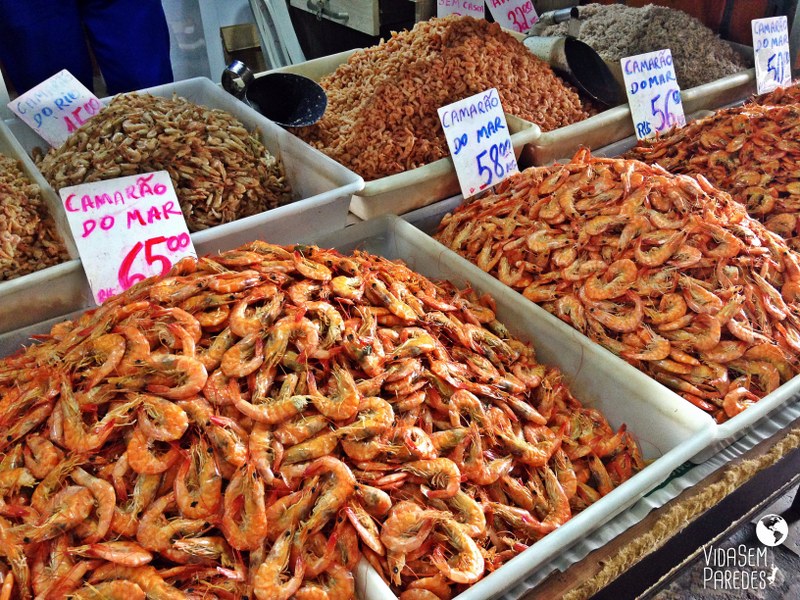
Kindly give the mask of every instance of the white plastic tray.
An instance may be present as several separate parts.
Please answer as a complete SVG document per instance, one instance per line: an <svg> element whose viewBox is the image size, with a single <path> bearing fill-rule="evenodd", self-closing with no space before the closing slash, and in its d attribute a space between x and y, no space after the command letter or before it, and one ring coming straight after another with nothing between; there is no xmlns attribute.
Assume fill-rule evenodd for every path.
<svg viewBox="0 0 800 600"><path fill-rule="evenodd" d="M540 362L557 365L562 371L568 387L583 404L601 410L615 429L624 422L639 442L645 458L653 460L645 469L499 569L457 596L458 600L476 600L496 597L542 564L634 503L645 493L664 481L672 471L708 445L712 437L713 419L678 396L579 333L403 220L394 216L386 216L352 226L334 236L317 237L315 241L322 246L334 246L345 252L358 248L392 259L401 258L413 269L433 279L448 279L460 287L470 286L480 293L489 293L497 302L497 318L506 324L514 335L533 344ZM365 600L375 600L388 598L368 591Z"/></svg>
<svg viewBox="0 0 800 600"><path fill-rule="evenodd" d="M751 431L772 414L779 410L793 399L800 398L800 375L798 375L736 416L721 424L713 423L713 436L708 447L704 449L690 460L695 463L704 462L732 443ZM438 203L407 214L403 218L428 234L432 235L444 216L453 210L463 202L463 197L459 195ZM537 306L532 306L550 316L547 312ZM569 325L556 319L561 324L571 329ZM604 352L610 352L598 346ZM520 298L525 298L519 293Z"/></svg>
<svg viewBox="0 0 800 600"><path fill-rule="evenodd" d="M253 232L277 243L292 243L300 235L338 230L346 225L350 196L365 185L361 177L304 143L226 92L205 77L187 80L146 89L139 92L170 98L175 94L197 104L224 110L234 115L250 130L257 130L261 141L270 152L282 160L297 201L268 211L191 234L192 240L199 255L208 254L236 247L253 238ZM72 261L35 274L7 282L11 285L8 300L0 283L0 331L6 331L93 305L93 301L80 261ZM55 215L68 229L61 202L27 155L36 147L48 148L47 143L19 119L12 119L6 122L13 136L9 138L55 204Z"/></svg>
<svg viewBox="0 0 800 600"><path fill-rule="evenodd" d="M546 165L558 160L569 158L582 146L595 150L634 135L634 128L628 103L605 111L587 119L549 132L543 132L530 146L525 156L535 165ZM684 111L687 115L702 110L711 110L745 98L756 92L755 69L750 69L696 87L683 90L681 94Z"/></svg>
<svg viewBox="0 0 800 600"><path fill-rule="evenodd" d="M20 161L24 172L32 182L39 185L44 200L68 251L70 260L0 283L0 331L8 331L58 315L86 301L91 295L66 219L61 203L25 151L4 123L0 121L0 153ZM30 310L33 302L37 305L37 311Z"/></svg>
<svg viewBox="0 0 800 600"><path fill-rule="evenodd" d="M459 596L460 600L486 599L495 597L520 581L538 567L633 504L644 494L668 478L671 472L708 445L712 436L713 420L701 411L544 311L406 222L394 216L385 217L356 225L334 234L318 235L301 240L348 251L357 247L392 259L401 258L412 268L431 278L445 278L460 286L470 285L480 293L487 292L496 299L498 319L507 324L515 336L533 343L540 361L558 366L563 372L567 385L584 404L601 410L615 429L624 423L639 442L645 458L653 461L642 471ZM357 589L361 600L384 600L394 597L368 567L357 570ZM0 355L14 351L33 334L47 331L52 323L43 323L38 326L0 335Z"/></svg>
<svg viewBox="0 0 800 600"><path fill-rule="evenodd" d="M451 157L446 157L415 169L366 182L362 190L353 195L349 210L364 220L385 214L402 214L456 194L460 189ZM340 53L276 69L269 72L288 72L300 74L318 81L324 76L334 72L338 66L346 62L356 50L349 50ZM541 132L536 124L506 114L507 121L515 154L519 157L525 145L537 139Z"/></svg>

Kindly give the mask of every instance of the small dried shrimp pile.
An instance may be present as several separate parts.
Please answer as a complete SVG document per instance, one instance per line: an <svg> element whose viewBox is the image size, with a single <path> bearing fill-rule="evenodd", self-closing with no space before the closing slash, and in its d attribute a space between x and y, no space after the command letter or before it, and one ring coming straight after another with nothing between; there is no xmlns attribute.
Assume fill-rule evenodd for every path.
<svg viewBox="0 0 800 600"><path fill-rule="evenodd" d="M506 113L537 123L545 132L590 117L575 89L556 76L548 64L535 56L521 43L496 24L466 16L451 16L417 23L411 30L393 34L387 42L354 53L347 62L320 82L328 95L328 107L321 121L311 127L296 129L295 134L368 180L372 180L418 167L450 155L437 111L440 107L496 87Z"/></svg>
<svg viewBox="0 0 800 600"><path fill-rule="evenodd" d="M61 147L52 149L43 157L36 157L40 170L55 189L83 183L161 170L168 171L190 231L196 231L259 213L290 202L291 192L282 164L235 117L221 110L203 107L178 97L167 99L146 94L131 93L118 95L94 117L71 135Z"/></svg>
<svg viewBox="0 0 800 600"><path fill-rule="evenodd" d="M41 343L3 360L0 370L0 414L5 432L0 438L0 561L21 596L93 598L91 590L126 589L130 598L173 598L344 599L355 594L351 571L362 554L409 599L427 589L442 599L476 581L643 467L638 448L623 426L615 432L597 410L582 407L570 394L556 370L536 363L532 348L512 338L496 319L488 299L432 282L397 263L358 252L352 258L314 247L288 248L256 242L217 257L180 261L166 279L144 281L73 322L59 323Z"/></svg>
<svg viewBox="0 0 800 600"><path fill-rule="evenodd" d="M616 354L711 414L722 423L797 374L800 338L800 256L758 222L748 217L743 208L703 179L672 175L658 167L631 160L594 158L581 150L569 164L529 169L497 186L494 193L462 206L443 220L435 238Z"/></svg>
<svg viewBox="0 0 800 600"><path fill-rule="evenodd" d="M62 240L57 231L55 223L42 198L40 188L26 176L17 160L0 153L0 281L12 279L68 260L69 256Z"/></svg>
<svg viewBox="0 0 800 600"><path fill-rule="evenodd" d="M671 172L692 175L702 175L714 185L727 192L737 201L745 205L749 214L765 224L768 229L782 236L793 249L800 250L800 225L798 219L800 205L800 105L770 106L748 105L720 111L709 117L695 121L667 136L651 143L647 142L633 149L627 156L650 163L657 163Z"/></svg>

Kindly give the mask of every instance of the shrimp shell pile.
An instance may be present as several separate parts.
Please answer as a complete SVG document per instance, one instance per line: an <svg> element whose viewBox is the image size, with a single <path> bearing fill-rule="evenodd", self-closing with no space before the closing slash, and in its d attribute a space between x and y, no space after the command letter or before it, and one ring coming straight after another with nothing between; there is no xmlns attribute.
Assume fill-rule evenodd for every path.
<svg viewBox="0 0 800 600"><path fill-rule="evenodd" d="M791 104L800 104L800 84L796 83L785 87L779 87L768 93L757 96L752 99L753 103L761 105L772 105L777 106Z"/></svg>
<svg viewBox="0 0 800 600"><path fill-rule="evenodd" d="M659 167L632 160L595 158L583 149L568 164L529 169L497 186L493 193L461 207L443 220L435 238L712 415L722 423L797 374L800 349L800 255L789 249L784 241L747 216L742 206L703 179L671 174Z"/></svg>
<svg viewBox="0 0 800 600"><path fill-rule="evenodd" d="M556 76L548 64L535 56L521 43L494 23L466 16L450 16L417 23L413 29L393 34L388 41L356 52L332 74L320 81L328 97L328 107L322 120L313 126L294 130L301 138L368 180L372 180L418 167L450 155L437 111L441 107L491 88L497 88L505 112L538 124L544 132L590 117L575 89Z"/></svg>
<svg viewBox="0 0 800 600"><path fill-rule="evenodd" d="M800 250L800 223L798 219L800 206L800 104L776 106L750 104L719 111L708 117L697 120L654 142L643 142L628 153L627 157L658 164L671 172L692 175L702 175L714 185L727 192L737 201L745 205L750 216L764 223L768 229L782 236L793 249Z"/></svg>
<svg viewBox="0 0 800 600"><path fill-rule="evenodd" d="M348 598L355 592L351 570L363 555L408 598L433 589L443 598L484 576L643 467L639 449L623 425L616 433L597 410L582 407L566 388L557 370L537 363L532 348L511 337L496 319L489 299L429 281L403 265L360 252L350 257L314 247L283 247L255 242L216 257L180 261L166 279L144 281L75 320L55 325L48 337L0 362L0 414L5 432L0 438L0 562L22 598L70 593L72 598L94 598L89 590L125 586L131 598L185 598L180 589L203 598L255 597L259 599Z"/></svg>
<svg viewBox="0 0 800 600"><path fill-rule="evenodd" d="M42 197L40 188L27 177L16 159L0 154L0 281L12 279L69 260L68 252L57 230L56 225Z"/></svg>
<svg viewBox="0 0 800 600"><path fill-rule="evenodd" d="M146 94L128 93L117 96L95 116L71 135L61 147L51 149L44 157L34 156L42 173L56 190L68 186L160 170L168 171L190 231L196 231L263 212L291 201L291 190L282 165L240 121L225 111L200 106L180 97L169 99Z"/></svg>

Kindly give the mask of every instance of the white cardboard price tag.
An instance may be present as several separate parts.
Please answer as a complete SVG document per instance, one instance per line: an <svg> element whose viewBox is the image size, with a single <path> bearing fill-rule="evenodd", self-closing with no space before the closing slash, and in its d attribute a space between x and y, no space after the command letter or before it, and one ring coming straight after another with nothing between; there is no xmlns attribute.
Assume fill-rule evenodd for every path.
<svg viewBox="0 0 800 600"><path fill-rule="evenodd" d="M505 28L520 33L527 33L538 20L538 16L531 0L488 0L489 10L495 21Z"/></svg>
<svg viewBox="0 0 800 600"><path fill-rule="evenodd" d="M791 81L791 73L788 24L786 15L768 18L756 19L751 21L755 62L757 90L759 94L767 93L779 87L789 85Z"/></svg>
<svg viewBox="0 0 800 600"><path fill-rule="evenodd" d="M68 221L96 302L101 303L147 277L166 274L175 262L187 256L196 256L186 223L168 173L164 170L152 173L123 177L62 188L59 192L67 214Z"/></svg>
<svg viewBox="0 0 800 600"><path fill-rule="evenodd" d="M463 196L470 197L483 190L498 183L512 174L519 171L505 117L497 90L492 88L438 109L438 113L453 160Z"/></svg>
<svg viewBox="0 0 800 600"><path fill-rule="evenodd" d="M637 139L645 139L667 130L675 126L682 127L686 124L679 87L676 78L670 49L665 49L624 58L620 60L628 99Z"/></svg>
<svg viewBox="0 0 800 600"><path fill-rule="evenodd" d="M63 70L34 87L8 104L9 108L22 120L53 147L59 147L65 142L69 135L99 111L102 107L100 100L67 70Z"/></svg>
<svg viewBox="0 0 800 600"><path fill-rule="evenodd" d="M485 17L485 11L484 0L437 0L437 17L445 17L453 14L463 16L470 16L481 19Z"/></svg>

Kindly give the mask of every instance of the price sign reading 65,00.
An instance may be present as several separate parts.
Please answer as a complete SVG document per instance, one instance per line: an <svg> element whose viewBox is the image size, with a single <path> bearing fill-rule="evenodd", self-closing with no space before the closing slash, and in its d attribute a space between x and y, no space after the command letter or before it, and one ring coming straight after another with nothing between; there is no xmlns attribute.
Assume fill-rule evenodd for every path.
<svg viewBox="0 0 800 600"><path fill-rule="evenodd" d="M61 189L60 193L80 256L96 301L100 303L147 278L166 274L177 261L188 256L196 256L187 227L168 173L158 172L84 184Z"/></svg>

